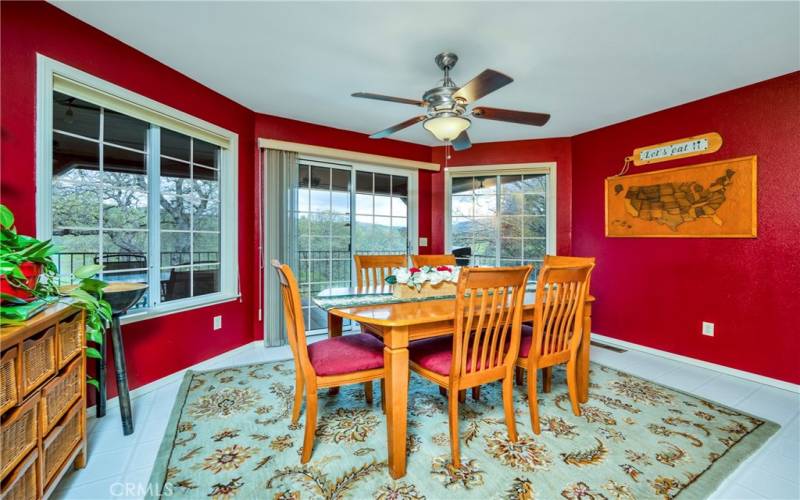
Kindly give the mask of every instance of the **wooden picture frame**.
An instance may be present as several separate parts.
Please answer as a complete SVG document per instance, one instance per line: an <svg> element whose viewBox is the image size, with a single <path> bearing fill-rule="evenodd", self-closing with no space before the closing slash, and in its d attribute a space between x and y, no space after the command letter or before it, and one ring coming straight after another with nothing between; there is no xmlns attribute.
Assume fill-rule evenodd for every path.
<svg viewBox="0 0 800 500"><path fill-rule="evenodd" d="M610 237L672 237L695 238L755 238L757 234L757 159L755 155L676 168L630 175L609 177L605 183L605 236Z"/></svg>

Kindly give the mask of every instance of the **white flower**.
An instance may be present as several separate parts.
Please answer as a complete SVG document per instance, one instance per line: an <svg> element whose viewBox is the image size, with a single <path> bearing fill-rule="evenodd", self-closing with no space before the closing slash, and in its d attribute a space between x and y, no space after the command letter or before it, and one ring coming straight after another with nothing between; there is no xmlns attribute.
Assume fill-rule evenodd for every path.
<svg viewBox="0 0 800 500"><path fill-rule="evenodd" d="M393 273L396 278L397 283L407 284L411 275L407 268L396 268L398 269L393 269Z"/></svg>

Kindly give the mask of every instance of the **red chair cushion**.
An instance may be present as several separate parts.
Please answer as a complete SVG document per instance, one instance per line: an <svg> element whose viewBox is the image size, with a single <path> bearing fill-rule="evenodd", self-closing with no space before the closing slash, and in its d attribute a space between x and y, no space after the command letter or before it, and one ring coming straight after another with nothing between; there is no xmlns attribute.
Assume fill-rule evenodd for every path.
<svg viewBox="0 0 800 500"><path fill-rule="evenodd" d="M331 376L384 367L383 348L383 343L371 335L367 334L355 334L325 339L308 345L308 355L317 376Z"/></svg>
<svg viewBox="0 0 800 500"><path fill-rule="evenodd" d="M412 342L409 346L409 359L424 368L438 374L446 376L450 375L450 369L452 358L452 337L446 336ZM467 372L471 372L472 368L469 359L471 359L472 349L470 348L467 355ZM489 367L489 360L484 361L485 367ZM476 358L480 361L481 355L480 350Z"/></svg>
<svg viewBox="0 0 800 500"><path fill-rule="evenodd" d="M531 326L523 323L521 330L521 337L520 348L518 356L521 357L528 357L529 352L532 344L533 334L533 330Z"/></svg>
<svg viewBox="0 0 800 500"><path fill-rule="evenodd" d="M450 368L452 356L452 337L445 336L411 342L409 345L409 359L420 366L435 373L446 376L450 374Z"/></svg>

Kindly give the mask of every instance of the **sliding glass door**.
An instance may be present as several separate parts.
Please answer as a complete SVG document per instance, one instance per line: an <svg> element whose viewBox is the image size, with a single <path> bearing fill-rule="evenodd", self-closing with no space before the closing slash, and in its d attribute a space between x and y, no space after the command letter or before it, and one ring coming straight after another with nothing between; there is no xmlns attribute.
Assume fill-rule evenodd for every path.
<svg viewBox="0 0 800 500"><path fill-rule="evenodd" d="M289 216L296 217L298 237L297 272L307 331L314 332L327 328L327 313L313 305L311 298L325 288L351 286L353 278L353 254L405 254L416 250L416 195L417 175L415 171L368 165L337 163L302 157L298 162L297 211Z"/></svg>

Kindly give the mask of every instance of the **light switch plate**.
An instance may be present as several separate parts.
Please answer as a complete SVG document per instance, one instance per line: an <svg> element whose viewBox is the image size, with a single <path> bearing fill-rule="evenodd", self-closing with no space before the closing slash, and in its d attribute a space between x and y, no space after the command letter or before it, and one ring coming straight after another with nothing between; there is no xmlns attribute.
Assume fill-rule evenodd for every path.
<svg viewBox="0 0 800 500"><path fill-rule="evenodd" d="M702 322L702 334L706 336L714 336L714 323L707 322L703 321L705 322Z"/></svg>
<svg viewBox="0 0 800 500"><path fill-rule="evenodd" d="M222 325L222 317L220 314L219 316L215 316L213 319L213 330L217 330L221 329Z"/></svg>
<svg viewBox="0 0 800 500"><path fill-rule="evenodd" d="M423 247L427 247L428 245L428 238L426 237L420 237L419 240L419 246Z"/></svg>

